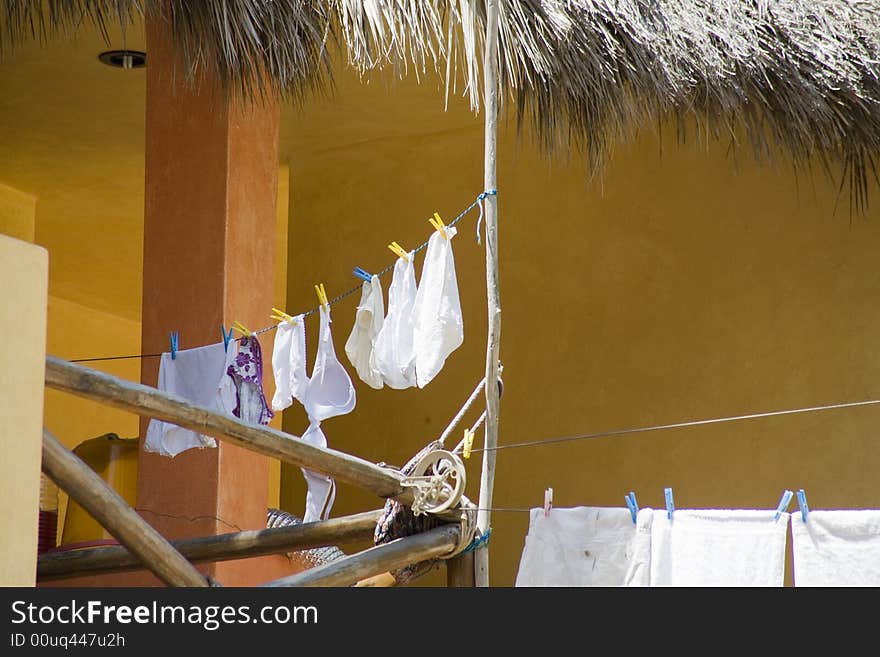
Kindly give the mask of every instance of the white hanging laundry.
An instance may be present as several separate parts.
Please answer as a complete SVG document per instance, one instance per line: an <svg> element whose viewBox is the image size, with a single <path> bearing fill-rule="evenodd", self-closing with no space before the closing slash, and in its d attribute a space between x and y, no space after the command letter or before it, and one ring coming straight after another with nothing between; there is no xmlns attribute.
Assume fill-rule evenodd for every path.
<svg viewBox="0 0 880 657"><path fill-rule="evenodd" d="M312 446L327 447L327 439L319 425L323 420L350 412L355 407L356 401L355 389L348 374L336 357L330 326L331 322L329 311L322 306L320 310L320 324L318 344L315 363L302 400L310 423L302 439ZM335 481L325 475L302 468L308 487L304 522L312 522L328 518L335 498Z"/></svg>
<svg viewBox="0 0 880 657"><path fill-rule="evenodd" d="M229 366L233 363L237 353L237 341L229 340L228 352L222 342L213 345L178 351L173 360L170 353L163 353L160 360L157 389L177 395L193 403L221 413L231 414L236 402L234 385L226 372ZM148 427L143 450L171 457L192 448L217 447L213 438L168 422L152 419Z"/></svg>
<svg viewBox="0 0 880 657"><path fill-rule="evenodd" d="M455 227L445 227L446 237L438 230L430 237L413 310L415 367L418 387L423 388L439 373L449 355L463 343L463 322L451 240L457 233Z"/></svg>
<svg viewBox="0 0 880 657"><path fill-rule="evenodd" d="M859 510L809 511L805 523L799 511L790 515L793 541L793 574L795 587L843 587L880 586L880 510Z"/></svg>
<svg viewBox="0 0 880 657"><path fill-rule="evenodd" d="M303 402L310 421L319 422L328 418L349 413L355 407L356 401L355 388L347 372L337 358L330 328L331 321L330 312L321 306L318 346L311 376L305 393Z"/></svg>
<svg viewBox="0 0 880 657"><path fill-rule="evenodd" d="M304 320L303 315L298 315L291 320L279 323L276 331L272 359L273 374L276 386L272 401L272 410L280 411L291 406L294 399L303 400L308 384L308 377L306 371L306 349Z"/></svg>
<svg viewBox="0 0 880 657"><path fill-rule="evenodd" d="M381 374L385 384L394 389L405 389L416 385L414 341L413 308L417 293L417 288L413 263L414 252L408 252L408 259L400 258L396 261L388 296L388 311L374 347L372 364Z"/></svg>
<svg viewBox="0 0 880 657"><path fill-rule="evenodd" d="M336 489L334 480L328 476L302 468L303 474L307 484L306 505L303 522L310 522L328 519L334 502ZM320 427L319 423L311 423L301 439L310 445L323 448L327 447L326 437Z"/></svg>
<svg viewBox="0 0 880 657"><path fill-rule="evenodd" d="M370 282L363 282L360 302L357 308L355 321L350 335L345 345L345 351L361 380L374 389L381 389L383 385L382 374L375 365L372 356L376 339L384 323L384 303L381 285L377 275L372 275Z"/></svg>
<svg viewBox="0 0 880 657"><path fill-rule="evenodd" d="M545 516L542 508L531 509L529 527L515 583L515 587L596 587L649 586L649 577L652 510L645 508L639 510L635 524L628 509L604 507L576 507L572 508L553 508L549 516Z"/></svg>
<svg viewBox="0 0 880 657"><path fill-rule="evenodd" d="M651 586L775 587L783 585L788 514L783 512L777 522L773 510L675 510L672 521L668 519L666 510L655 510L652 525L650 579Z"/></svg>

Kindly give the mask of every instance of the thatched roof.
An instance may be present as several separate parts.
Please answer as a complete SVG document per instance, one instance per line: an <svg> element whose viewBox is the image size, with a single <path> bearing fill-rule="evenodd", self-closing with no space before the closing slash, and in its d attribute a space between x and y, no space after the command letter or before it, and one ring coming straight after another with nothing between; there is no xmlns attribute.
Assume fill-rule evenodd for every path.
<svg viewBox="0 0 880 657"><path fill-rule="evenodd" d="M636 129L675 117L681 126L695 118L699 133L731 140L743 134L760 155L778 147L800 164L819 158L830 170L841 165L855 206L863 206L880 144L880 3L875 0L500 0L500 84L523 122L531 126L546 147L571 146L585 153L592 165L600 164L612 143ZM434 71L447 76L451 89L468 93L475 108L480 104L484 0L50 0L7 0L0 8L0 46L14 44L14 40L73 28L84 20L100 25L112 21L126 22L137 13L163 11L173 23L175 40L191 70L215 61L228 88L248 94L267 89L298 98L327 79L326 42L335 39L354 65L365 71L390 64L419 74Z"/></svg>

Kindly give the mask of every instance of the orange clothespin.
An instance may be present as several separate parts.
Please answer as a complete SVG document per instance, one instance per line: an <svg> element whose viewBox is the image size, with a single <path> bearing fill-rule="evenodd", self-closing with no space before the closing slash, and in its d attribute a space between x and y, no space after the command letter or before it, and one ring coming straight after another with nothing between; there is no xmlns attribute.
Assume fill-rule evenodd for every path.
<svg viewBox="0 0 880 657"><path fill-rule="evenodd" d="M446 227L439 214L435 212L433 217L428 219L431 224L438 232L442 234L444 238L448 240L448 235L446 231Z"/></svg>
<svg viewBox="0 0 880 657"><path fill-rule="evenodd" d="M470 459L471 453L474 437L474 432L466 428L465 427L464 432L463 448L462 455L464 459Z"/></svg>
<svg viewBox="0 0 880 657"><path fill-rule="evenodd" d="M236 320L232 324L232 328L238 331L246 337L250 337L253 333L245 327L245 326Z"/></svg>
<svg viewBox="0 0 880 657"><path fill-rule="evenodd" d="M323 283L314 286L320 305L327 311L329 311L329 304L325 289Z"/></svg>
<svg viewBox="0 0 880 657"><path fill-rule="evenodd" d="M409 262L409 256L407 252L395 241L388 245L389 249L399 257Z"/></svg>
<svg viewBox="0 0 880 657"><path fill-rule="evenodd" d="M272 308L273 314L269 315L271 319L274 319L280 322L290 322L294 320L292 316L277 308L274 307Z"/></svg>

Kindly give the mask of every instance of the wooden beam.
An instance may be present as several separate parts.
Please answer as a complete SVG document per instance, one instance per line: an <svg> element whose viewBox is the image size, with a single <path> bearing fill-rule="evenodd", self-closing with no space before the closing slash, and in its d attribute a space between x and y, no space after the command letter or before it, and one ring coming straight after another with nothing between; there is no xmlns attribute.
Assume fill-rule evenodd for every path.
<svg viewBox="0 0 880 657"><path fill-rule="evenodd" d="M53 357L49 355L46 360L46 386L54 388L140 415L160 419L240 446L300 467L330 476L339 481L360 487L384 498L393 498L407 505L412 503L412 492L400 486L402 474L336 450L311 446L297 437L272 428L245 423L234 417L217 413L205 407L195 405L182 398L141 384L128 381Z"/></svg>
<svg viewBox="0 0 880 657"><path fill-rule="evenodd" d="M339 587L350 586L371 577L415 563L449 554L457 546L460 532L460 525L449 524L418 534L402 538L368 549L364 551L300 573L273 581L263 585L269 587Z"/></svg>
<svg viewBox="0 0 880 657"><path fill-rule="evenodd" d="M486 236L486 265L488 320L485 385L486 405L485 436L477 520L477 527L481 535L486 535L490 527L490 511L492 504L500 406L498 383L499 373L499 352L501 328L501 311L499 287L498 248L497 226L498 204L497 195L488 195L485 200ZM485 121L484 128L484 190L496 190L497 121L498 105L498 0L486 0L486 31L483 72L484 78ZM489 585L489 571L488 546L483 546L475 551L476 586L485 587Z"/></svg>
<svg viewBox="0 0 880 657"><path fill-rule="evenodd" d="M475 587L475 582L474 551L464 552L450 559L446 560L447 576L447 587L455 588L464 587Z"/></svg>
<svg viewBox="0 0 880 657"><path fill-rule="evenodd" d="M350 541L371 539L382 510L376 510L324 521L259 530L254 530L174 541L171 545L191 562L212 562L246 558L339 544ZM143 568L142 563L125 548L112 546L43 554L38 557L37 576L39 581L55 580L69 577L127 571Z"/></svg>
<svg viewBox="0 0 880 657"><path fill-rule="evenodd" d="M45 473L87 511L146 567L169 586L209 587L209 581L162 536L133 510L119 494L84 462L60 443L48 430L44 429L43 436L42 468Z"/></svg>

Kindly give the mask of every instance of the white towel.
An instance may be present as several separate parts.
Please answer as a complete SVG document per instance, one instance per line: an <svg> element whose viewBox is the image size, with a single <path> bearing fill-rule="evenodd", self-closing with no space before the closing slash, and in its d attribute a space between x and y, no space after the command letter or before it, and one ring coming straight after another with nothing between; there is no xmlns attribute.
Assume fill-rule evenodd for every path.
<svg viewBox="0 0 880 657"><path fill-rule="evenodd" d="M363 282L360 302L357 308L354 325L345 346L345 352L361 380L374 389L381 389L383 385L382 375L375 363L373 356L375 342L384 322L384 303L382 289L378 275L373 275L369 283Z"/></svg>
<svg viewBox="0 0 880 657"><path fill-rule="evenodd" d="M431 235L413 308L415 367L418 387L423 388L440 372L448 356L463 343L463 320L451 241L456 234L455 227L445 227L446 237L438 231Z"/></svg>
<svg viewBox="0 0 880 657"><path fill-rule="evenodd" d="M667 517L667 511L655 510L652 526L650 581L652 586L783 586L788 514L783 512L778 521L774 521L775 511L765 510L675 510L671 522Z"/></svg>
<svg viewBox="0 0 880 657"><path fill-rule="evenodd" d="M634 524L629 509L601 507L576 507L572 508L553 508L547 517L542 508L531 509L530 524L515 583L516 587L596 587L647 586L649 582L650 543L652 514L650 509L641 509Z"/></svg>
<svg viewBox="0 0 880 657"><path fill-rule="evenodd" d="M815 511L810 510L805 523L799 511L791 515L793 546L793 570L795 586L804 587L839 586L851 587L862 586L880 587L880 510L857 510Z"/></svg>
<svg viewBox="0 0 880 657"><path fill-rule="evenodd" d="M227 353L223 342L203 347L178 351L174 360L169 352L161 355L157 386L159 390L177 395L198 405L207 407L218 412L230 414L235 404L234 387L226 372L237 353L237 341L230 339ZM152 418L145 437L144 450L171 457L192 448L217 447L214 438Z"/></svg>
<svg viewBox="0 0 880 657"><path fill-rule="evenodd" d="M306 341L303 315L298 315L291 320L279 323L276 330L272 358L273 374L276 386L272 401L272 410L281 411L291 406L294 399L303 400L309 381L306 371Z"/></svg>
<svg viewBox="0 0 880 657"><path fill-rule="evenodd" d="M382 373L384 384L394 389L404 389L416 386L414 339L413 307L417 293L417 287L413 264L414 252L408 252L408 259L400 258L396 261L388 294L388 303L387 314L375 342L372 354L371 367Z"/></svg>

